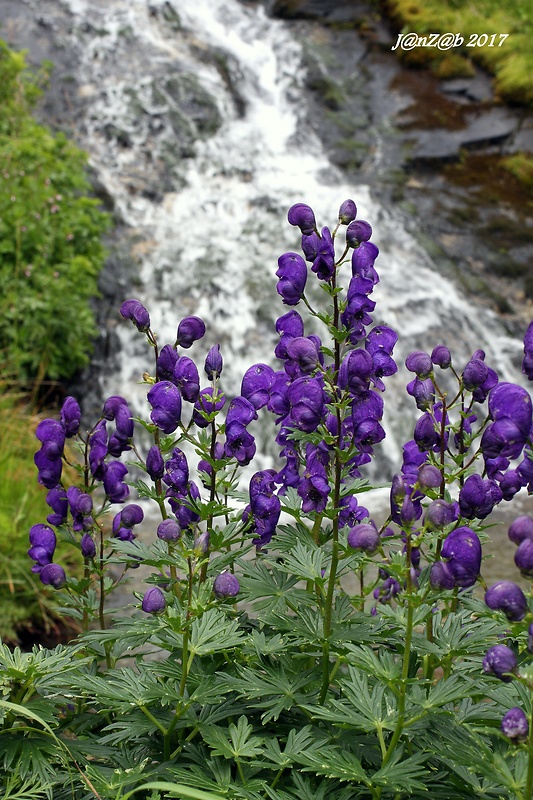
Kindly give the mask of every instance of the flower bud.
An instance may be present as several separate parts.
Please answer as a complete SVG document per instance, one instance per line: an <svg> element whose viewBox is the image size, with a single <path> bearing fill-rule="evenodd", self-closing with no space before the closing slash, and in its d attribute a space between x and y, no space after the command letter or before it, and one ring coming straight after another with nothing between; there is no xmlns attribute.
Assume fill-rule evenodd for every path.
<svg viewBox="0 0 533 800"><path fill-rule="evenodd" d="M529 539L533 540L533 518L527 515L523 515L518 517L513 521L508 530L508 536L511 541L518 545L525 539Z"/></svg>
<svg viewBox="0 0 533 800"><path fill-rule="evenodd" d="M176 344L186 349L190 348L194 342L200 339L205 335L206 329L204 322L198 316L190 316L181 320L178 326Z"/></svg>
<svg viewBox="0 0 533 800"><path fill-rule="evenodd" d="M524 741L528 738L529 726L528 720L523 710L518 707L513 707L504 716L501 723L501 729L505 736L516 742Z"/></svg>
<svg viewBox="0 0 533 800"><path fill-rule="evenodd" d="M53 588L58 589L62 588L66 583L66 575L64 569L59 565L52 563L44 566L40 573L40 579L43 584L53 586Z"/></svg>
<svg viewBox="0 0 533 800"><path fill-rule="evenodd" d="M442 481L441 471L436 466L429 464L423 464L418 471L418 477L417 479L418 485L422 491L426 491L428 489L433 489L440 488Z"/></svg>
<svg viewBox="0 0 533 800"><path fill-rule="evenodd" d="M93 539L89 533L84 533L81 539L81 551L84 558L94 558L96 554L96 547L95 543Z"/></svg>
<svg viewBox="0 0 533 800"><path fill-rule="evenodd" d="M225 571L219 574L215 579L213 585L213 592L218 599L223 599L229 597L234 597L240 592L240 585L236 576L230 572Z"/></svg>
<svg viewBox="0 0 533 800"><path fill-rule="evenodd" d="M220 377L223 366L223 359L220 353L220 345L216 343L209 351L206 358L204 368L208 379L212 381Z"/></svg>
<svg viewBox="0 0 533 800"><path fill-rule="evenodd" d="M158 587L153 587L148 589L143 598L142 603L142 610L147 613L155 614L163 612L167 604L163 593Z"/></svg>
<svg viewBox="0 0 533 800"><path fill-rule="evenodd" d="M339 222L344 225L347 225L355 219L357 214L357 209L355 204L353 200L349 199L343 202L340 207L338 215Z"/></svg>
<svg viewBox="0 0 533 800"><path fill-rule="evenodd" d="M148 452L146 459L146 468L148 473L154 482L155 481L161 479L164 474L165 465L159 448L157 445L153 445Z"/></svg>
<svg viewBox="0 0 533 800"><path fill-rule="evenodd" d="M123 303L120 309L120 314L126 319L130 319L140 332L146 332L150 326L150 317L147 310L138 300L130 299Z"/></svg>
<svg viewBox="0 0 533 800"><path fill-rule="evenodd" d="M159 523L157 530L157 537L167 542L172 541L177 541L180 537L182 532L178 523L174 519L168 518Z"/></svg>
<svg viewBox="0 0 533 800"><path fill-rule="evenodd" d="M363 220L353 220L348 226L346 230L346 242L349 247L358 247L361 242L368 241L372 235L372 228L369 223Z"/></svg>
<svg viewBox="0 0 533 800"><path fill-rule="evenodd" d="M442 345L437 345L433 350L431 354L431 359L434 365L438 366L443 369L448 369L451 365L451 354L449 350L446 346Z"/></svg>
<svg viewBox="0 0 533 800"><path fill-rule="evenodd" d="M533 577L533 539L524 539L517 548L514 559L516 565L524 577Z"/></svg>
<svg viewBox="0 0 533 800"><path fill-rule="evenodd" d="M376 552L380 545L380 538L379 533L374 523L361 523L350 530L347 537L348 545L354 549L358 550L362 550L368 554Z"/></svg>
<svg viewBox="0 0 533 800"><path fill-rule="evenodd" d="M515 654L508 646L502 644L498 644L491 647L487 652L483 661L483 671L487 674L492 674L503 681L507 683L512 680L512 673L515 673L517 666L517 660Z"/></svg>
<svg viewBox="0 0 533 800"><path fill-rule="evenodd" d="M81 410L78 403L74 397L68 396L63 403L60 413L60 419L64 429L67 438L74 436L78 433L81 419Z"/></svg>
<svg viewBox="0 0 533 800"><path fill-rule="evenodd" d="M503 611L509 620L515 622L522 620L527 612L528 608L526 598L521 588L516 584L511 581L503 580L497 582L486 591L485 596L485 602L490 609Z"/></svg>
<svg viewBox="0 0 533 800"><path fill-rule="evenodd" d="M424 380L428 378L433 368L431 357L427 353L420 351L414 351L407 356L405 363L408 370L415 373L419 378Z"/></svg>
<svg viewBox="0 0 533 800"><path fill-rule="evenodd" d="M302 234L309 235L313 233L316 227L316 222L313 210L307 205L303 203L298 203L291 206L288 212L288 220L291 225L299 227Z"/></svg>
<svg viewBox="0 0 533 800"><path fill-rule="evenodd" d="M457 517L456 508L451 504L441 499L437 499L430 504L426 510L425 517L425 525L431 530L435 531L442 530L453 522Z"/></svg>

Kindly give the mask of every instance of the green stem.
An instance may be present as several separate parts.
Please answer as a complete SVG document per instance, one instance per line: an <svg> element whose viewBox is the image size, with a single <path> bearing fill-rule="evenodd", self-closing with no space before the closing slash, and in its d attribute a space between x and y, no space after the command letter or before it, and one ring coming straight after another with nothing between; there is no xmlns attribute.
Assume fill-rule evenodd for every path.
<svg viewBox="0 0 533 800"><path fill-rule="evenodd" d="M148 718L158 729L166 737L167 731L165 728L149 710L144 706L138 706L141 710Z"/></svg>
<svg viewBox="0 0 533 800"><path fill-rule="evenodd" d="M529 730L527 742L528 758L527 774L525 792L525 800L532 800L533 794L533 692L531 693L532 705L529 723Z"/></svg>

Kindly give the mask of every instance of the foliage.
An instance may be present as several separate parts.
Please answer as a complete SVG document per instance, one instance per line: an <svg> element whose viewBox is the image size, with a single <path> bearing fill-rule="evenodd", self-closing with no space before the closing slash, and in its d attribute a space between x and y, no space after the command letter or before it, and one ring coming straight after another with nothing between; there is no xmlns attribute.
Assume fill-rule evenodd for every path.
<svg viewBox="0 0 533 800"><path fill-rule="evenodd" d="M528 104L533 103L533 94L530 78L533 67L533 56L530 45L533 34L533 21L529 0L518 0L504 6L497 0L476 0L470 3L429 0L419 3L412 0L387 0L386 6L405 27L405 31L413 31L420 34L435 33L460 33L464 39L462 47L454 49L453 56L461 54L466 68L470 59L478 62L496 76L496 87L504 98ZM406 55L434 62L437 66L444 61L449 67L447 54L442 54L437 48L420 47ZM510 34L499 48L497 36L491 47L491 34ZM478 37L486 33L488 37L480 47Z"/></svg>
<svg viewBox="0 0 533 800"><path fill-rule="evenodd" d="M33 119L31 111L39 94L37 83L43 76L27 73L23 54L10 51L5 43L0 42L0 76L2 115L0 122L0 172L2 179L0 193L0 280L4 288L0 305L0 351L12 374L20 381L68 378L87 363L92 341L96 333L94 314L89 302L97 295L97 278L105 256L101 238L109 225L108 215L99 210L97 201L87 196L90 188L86 172L87 157L61 133L53 134Z"/></svg>
<svg viewBox="0 0 533 800"><path fill-rule="evenodd" d="M54 587L66 613L80 620L85 630L72 646L24 653L0 648L0 772L7 788L4 797L121 800L137 795L152 800L175 796L208 800L262 800L471 798L531 800L533 795L532 636L530 601L512 581L494 585L480 599L482 543L493 506L533 484L532 402L523 386L500 381L480 350L461 368L444 345L408 355L406 367L416 375L407 388L422 413L404 450L403 465L392 481L390 517L378 528L359 501L370 488L362 473L384 433L382 426L384 380L397 370L392 353L397 336L390 328L372 323L370 295L378 279L370 224L356 217L355 203L344 202L335 229L318 232L312 210L303 203L290 208L289 221L303 230L302 247L324 290L324 308L313 310L306 295L307 265L295 252L280 256L277 290L287 305L304 307L322 325L327 339L303 335L303 320L294 308L278 319L280 371L256 363L244 375L240 395L227 404L219 384L224 365L218 344L209 351L203 365L210 385L201 390L198 368L187 353L206 332L198 316L179 321L176 343L160 347L147 310L138 300L126 300L120 311L143 334L156 362L144 376L151 416L134 420L124 396L111 396L86 435L75 398L65 400L59 419L42 420L37 429L39 481L48 488L49 524L32 525L30 555L42 583ZM269 411L277 415L283 469L255 472L245 493L237 478L254 456L254 418ZM142 563L148 588L124 614L108 610L108 599ZM521 571L532 574L533 517L520 517L509 529ZM56 536L80 548L84 561L83 577L68 575L56 558ZM127 500L132 489L158 512L157 535L139 537L144 508ZM81 457L74 480L64 472L66 439L76 444ZM533 380L533 322L525 336L524 373ZM188 474L195 461L199 477Z"/></svg>

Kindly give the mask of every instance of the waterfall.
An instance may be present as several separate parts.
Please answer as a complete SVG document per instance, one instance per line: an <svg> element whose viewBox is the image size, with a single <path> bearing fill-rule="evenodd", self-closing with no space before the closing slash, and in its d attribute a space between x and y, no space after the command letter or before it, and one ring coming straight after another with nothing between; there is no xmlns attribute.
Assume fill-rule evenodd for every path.
<svg viewBox="0 0 533 800"><path fill-rule="evenodd" d="M352 185L329 161L320 141L305 125L304 72L301 47L283 21L268 18L262 5L246 5L234 0L56 0L73 17L68 44L80 54L77 79L83 99L77 141L90 153L90 161L131 235L140 278L129 294L146 304L160 343L174 342L177 324L184 315L196 314L207 320L208 334L192 351L200 365L209 346L219 341L224 357L224 389L238 394L242 374L249 365L270 359L276 339L274 320L286 311L275 291L277 259L283 251L300 249L298 231L288 225L285 212L292 203L302 201L314 207L318 225L334 225L339 204L350 196L357 204L359 217L370 221L380 253L376 264L381 280L373 296L377 303L374 320L397 329L401 337L395 353L399 365L413 348L428 350L445 341L460 368L478 346L487 352L487 361L504 379L515 380L522 344L507 336L495 313L476 306L445 278L404 228L399 214L376 203L369 185ZM149 357L141 337L128 323L117 324L121 350L118 374L102 375L102 391L140 400L146 392L138 383ZM405 397L406 370L390 381L386 396L387 456L397 466L413 417L412 401Z"/></svg>

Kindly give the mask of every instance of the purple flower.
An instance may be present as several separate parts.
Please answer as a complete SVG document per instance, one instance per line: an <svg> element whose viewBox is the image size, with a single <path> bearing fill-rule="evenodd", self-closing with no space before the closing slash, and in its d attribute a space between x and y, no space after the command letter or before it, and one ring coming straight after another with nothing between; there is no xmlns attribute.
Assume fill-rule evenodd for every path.
<svg viewBox="0 0 533 800"><path fill-rule="evenodd" d="M301 256L293 252L289 252L280 256L278 260L278 269L275 274L279 279L276 289L278 293L282 298L284 304L291 306L298 304L302 297L305 288L307 277L307 265Z"/></svg>
<svg viewBox="0 0 533 800"><path fill-rule="evenodd" d="M51 585L53 588L58 589L62 588L66 583L66 575L64 569L59 565L53 563L49 563L42 568L39 575L41 582L46 585Z"/></svg>
<svg viewBox="0 0 533 800"><path fill-rule="evenodd" d="M217 599L232 598L238 594L240 590L240 585L236 576L230 572L224 571L215 578L213 585L213 591Z"/></svg>
<svg viewBox="0 0 533 800"><path fill-rule="evenodd" d="M516 518L511 524L508 530L508 536L511 541L518 545L525 539L533 540L533 518L527 515L523 515Z"/></svg>
<svg viewBox="0 0 533 800"><path fill-rule="evenodd" d="M432 564L430 571L430 583L432 587L437 590L452 590L455 586L455 577L447 563L442 561L437 561Z"/></svg>
<svg viewBox="0 0 533 800"><path fill-rule="evenodd" d="M435 531L443 529L456 520L458 515L458 510L456 504L449 503L441 499L434 500L427 508L424 519L425 525L431 530Z"/></svg>
<svg viewBox="0 0 533 800"><path fill-rule="evenodd" d="M290 408L289 422L300 430L307 432L314 432L322 419L324 403L323 385L320 378L303 377L297 379L288 386L287 393L287 398Z"/></svg>
<svg viewBox="0 0 533 800"><path fill-rule="evenodd" d="M43 548L52 555L56 546L56 536L54 531L45 524L39 523L40 524L33 525L30 530L29 535L30 542L32 546L38 546Z"/></svg>
<svg viewBox="0 0 533 800"><path fill-rule="evenodd" d="M311 269L317 276L321 280L330 281L334 274L335 270L335 252L331 234L328 228L324 227L317 242L316 255L313 261Z"/></svg>
<svg viewBox="0 0 533 800"><path fill-rule="evenodd" d="M253 437L240 422L236 421L235 422L227 423L225 428L226 440L224 446L224 455L228 458L235 458L239 464L246 465L251 461L256 451L255 441Z"/></svg>
<svg viewBox="0 0 533 800"><path fill-rule="evenodd" d="M146 332L150 326L150 317L145 307L137 299L130 299L123 303L120 309L120 314L126 319L130 319L140 332Z"/></svg>
<svg viewBox="0 0 533 800"><path fill-rule="evenodd" d="M522 364L522 372L526 375L529 380L533 380L533 321L529 325L524 338L524 358Z"/></svg>
<svg viewBox="0 0 533 800"><path fill-rule="evenodd" d="M186 456L180 448L175 448L172 453L171 457L167 461L165 467L165 475L163 479L165 483L178 493L182 495L186 493L189 479L189 469Z"/></svg>
<svg viewBox="0 0 533 800"><path fill-rule="evenodd" d="M184 400L193 403L198 399L200 388L200 383L198 370L194 362L186 356L181 356L177 361L174 368L172 379L179 389Z"/></svg>
<svg viewBox="0 0 533 800"><path fill-rule="evenodd" d="M425 492L428 489L432 489L440 488L442 481L441 471L436 466L429 464L422 464L418 470L417 482L421 490Z"/></svg>
<svg viewBox="0 0 533 800"><path fill-rule="evenodd" d="M362 242L368 241L372 235L372 228L369 223L363 220L353 220L348 226L346 230L346 242L349 247L357 248Z"/></svg>
<svg viewBox="0 0 533 800"><path fill-rule="evenodd" d="M156 614L163 612L166 607L166 601L163 592L157 587L150 587L145 594L142 601L142 610L147 613Z"/></svg>
<svg viewBox="0 0 533 800"><path fill-rule="evenodd" d="M304 513L308 513L312 511L319 513L325 509L330 491L330 487L325 477L319 474L312 474L302 480L299 485L297 490L298 494L303 500L302 509Z"/></svg>
<svg viewBox="0 0 533 800"><path fill-rule="evenodd" d="M533 539L525 538L519 545L516 551L514 559L516 565L522 574L527 577L533 576Z"/></svg>
<svg viewBox="0 0 533 800"><path fill-rule="evenodd" d="M160 381L153 386L148 393L147 398L149 402L152 406L151 419L164 433L169 434L174 432L178 426L181 415L181 396L176 386L172 383L168 381Z"/></svg>
<svg viewBox="0 0 533 800"><path fill-rule="evenodd" d="M129 488L122 480L128 472L127 468L122 462L114 461L107 465L103 480L103 484L106 495L111 503L120 503L124 501L129 494Z"/></svg>
<svg viewBox="0 0 533 800"><path fill-rule="evenodd" d="M46 500L47 503L54 513L48 515L47 522L51 525L58 526L62 524L66 521L68 512L68 503L66 491L61 486L56 486L47 493Z"/></svg>
<svg viewBox="0 0 533 800"><path fill-rule="evenodd" d="M488 404L489 414L493 420L511 419L515 424L523 436L525 441L530 433L532 424L532 403L531 398L526 389L518 385L506 382L501 382L490 390Z"/></svg>
<svg viewBox="0 0 533 800"><path fill-rule="evenodd" d="M503 580L495 583L485 593L485 602L488 607L494 610L501 610L510 621L516 622L522 620L528 611L528 607L526 598L521 588L512 581Z"/></svg>
<svg viewBox="0 0 533 800"><path fill-rule="evenodd" d="M176 541L181 537L182 532L178 523L174 519L168 518L159 523L157 530L157 537L167 542Z"/></svg>
<svg viewBox="0 0 533 800"><path fill-rule="evenodd" d="M89 464L92 476L99 481L103 480L105 469L105 459L108 453L108 436L105 420L101 420L95 427L88 440L89 446Z"/></svg>
<svg viewBox="0 0 533 800"><path fill-rule="evenodd" d="M409 382L406 387L407 392L414 398L418 409L422 411L428 411L435 403L435 389L433 381L431 378L423 379L416 377L413 381Z"/></svg>
<svg viewBox="0 0 533 800"><path fill-rule="evenodd" d="M483 480L480 475L475 474L468 477L460 491L459 496L459 504L461 516L471 519L475 518L484 519L491 513L494 507L501 501L502 497L501 491L495 482L489 479Z"/></svg>
<svg viewBox="0 0 533 800"><path fill-rule="evenodd" d="M197 427L205 428L209 425L211 421L210 417L222 409L225 403L225 396L219 392L215 393L212 387L204 388L200 393L194 405L192 418Z"/></svg>
<svg viewBox="0 0 533 800"><path fill-rule="evenodd" d="M291 206L288 212L288 220L291 225L299 227L303 235L310 235L316 228L316 222L314 213L310 206L303 203L298 203Z"/></svg>
<svg viewBox="0 0 533 800"><path fill-rule="evenodd" d="M498 644L491 647L487 652L483 661L483 671L487 674L493 674L504 682L510 682L512 679L512 674L515 673L517 666L517 660L515 654L508 646L502 644Z"/></svg>
<svg viewBox="0 0 533 800"><path fill-rule="evenodd" d="M431 354L431 359L434 365L438 366L443 369L448 369L451 365L452 360L451 358L451 354L449 350L446 346L442 345L437 345L433 350Z"/></svg>
<svg viewBox="0 0 533 800"><path fill-rule="evenodd" d="M38 482L46 488L51 489L57 486L61 478L62 470L62 462L61 458L50 459L46 455L42 447L34 456L34 462L38 470Z"/></svg>
<svg viewBox="0 0 533 800"><path fill-rule="evenodd" d="M376 552L380 545L380 536L375 523L371 521L368 523L362 523L352 528L348 534L347 541L349 546L354 549L363 551L368 554L372 554Z"/></svg>
<svg viewBox="0 0 533 800"><path fill-rule="evenodd" d="M159 480L164 476L165 464L159 448L157 445L153 445L148 452L146 459L146 470L153 481Z"/></svg>
<svg viewBox="0 0 533 800"><path fill-rule="evenodd" d="M167 343L161 350L157 359L156 368L157 381L161 381L167 380L174 381L174 370L179 358L179 356L175 348L171 345Z"/></svg>
<svg viewBox="0 0 533 800"><path fill-rule="evenodd" d="M59 421L52 419L44 419L38 425L36 431L36 436L42 444L41 451L49 460L60 460L63 454L64 445L66 436L63 425Z"/></svg>
<svg viewBox="0 0 533 800"><path fill-rule="evenodd" d="M482 385L488 376L488 367L483 360L476 358L472 358L465 367L463 373L463 382L466 389L472 391Z"/></svg>
<svg viewBox="0 0 533 800"><path fill-rule="evenodd" d="M357 395L367 391L369 388L371 376L374 370L374 364L372 356L365 350L359 348L350 351L345 357L341 363L338 378L338 385L341 390L348 389L353 396Z"/></svg>
<svg viewBox="0 0 533 800"><path fill-rule="evenodd" d="M342 498L339 505L339 529L349 524L352 528L358 523L367 518L369 515L368 509L362 506L359 506L357 498L355 495L349 495Z"/></svg>
<svg viewBox="0 0 533 800"><path fill-rule="evenodd" d="M281 511L281 504L279 499L274 493L275 486L274 479L276 475L274 470L264 470L256 473L251 477L249 488L250 504L243 517L244 521L251 514L253 518L252 531L255 535L253 542L259 549L270 541L276 529Z"/></svg>
<svg viewBox="0 0 533 800"><path fill-rule="evenodd" d="M194 342L200 339L205 335L206 329L204 322L198 316L190 316L181 320L178 326L176 344L186 349L190 348Z"/></svg>
<svg viewBox="0 0 533 800"><path fill-rule="evenodd" d="M65 432L65 436L68 438L75 436L79 430L81 418L81 410L78 403L74 397L68 396L63 403L60 413L60 420Z"/></svg>
<svg viewBox="0 0 533 800"><path fill-rule="evenodd" d="M503 716L501 723L501 729L504 735L516 742L524 741L528 738L529 726L528 720L523 710L518 707L513 707Z"/></svg>
<svg viewBox="0 0 533 800"><path fill-rule="evenodd" d="M452 531L444 541L441 553L443 558L448 559L448 566L454 577L456 586L467 588L471 586L476 582L481 566L482 550L480 541L476 533L464 525Z"/></svg>
<svg viewBox="0 0 533 800"><path fill-rule="evenodd" d="M204 369L208 379L212 381L219 378L221 374L223 366L223 359L220 350L220 345L216 344L211 347L207 355L204 366Z"/></svg>
<svg viewBox="0 0 533 800"><path fill-rule="evenodd" d="M93 559L96 555L96 546L94 541L92 537L89 533L84 533L81 539L81 551L84 558Z"/></svg>
<svg viewBox="0 0 533 800"><path fill-rule="evenodd" d="M347 225L355 219L357 214L357 209L355 204L353 200L349 199L343 202L339 208L338 219L341 224Z"/></svg>
<svg viewBox="0 0 533 800"><path fill-rule="evenodd" d="M91 513L93 508L93 503L92 498L89 494L83 493L77 486L70 486L66 494L73 521L73 530L78 532L89 529L94 523Z"/></svg>
<svg viewBox="0 0 533 800"><path fill-rule="evenodd" d="M297 364L299 373L308 374L312 374L320 365L319 355L316 344L312 341L310 337L293 337L287 344L287 354L289 358Z"/></svg>
<svg viewBox="0 0 533 800"><path fill-rule="evenodd" d="M270 366L260 363L254 365L247 370L243 377L241 387L241 395L251 402L255 409L258 410L265 406L269 399L270 393L274 380L274 371Z"/></svg>
<svg viewBox="0 0 533 800"><path fill-rule="evenodd" d="M427 353L420 351L415 351L408 355L405 364L408 370L415 373L422 381L428 378L432 371L433 367L432 359Z"/></svg>

